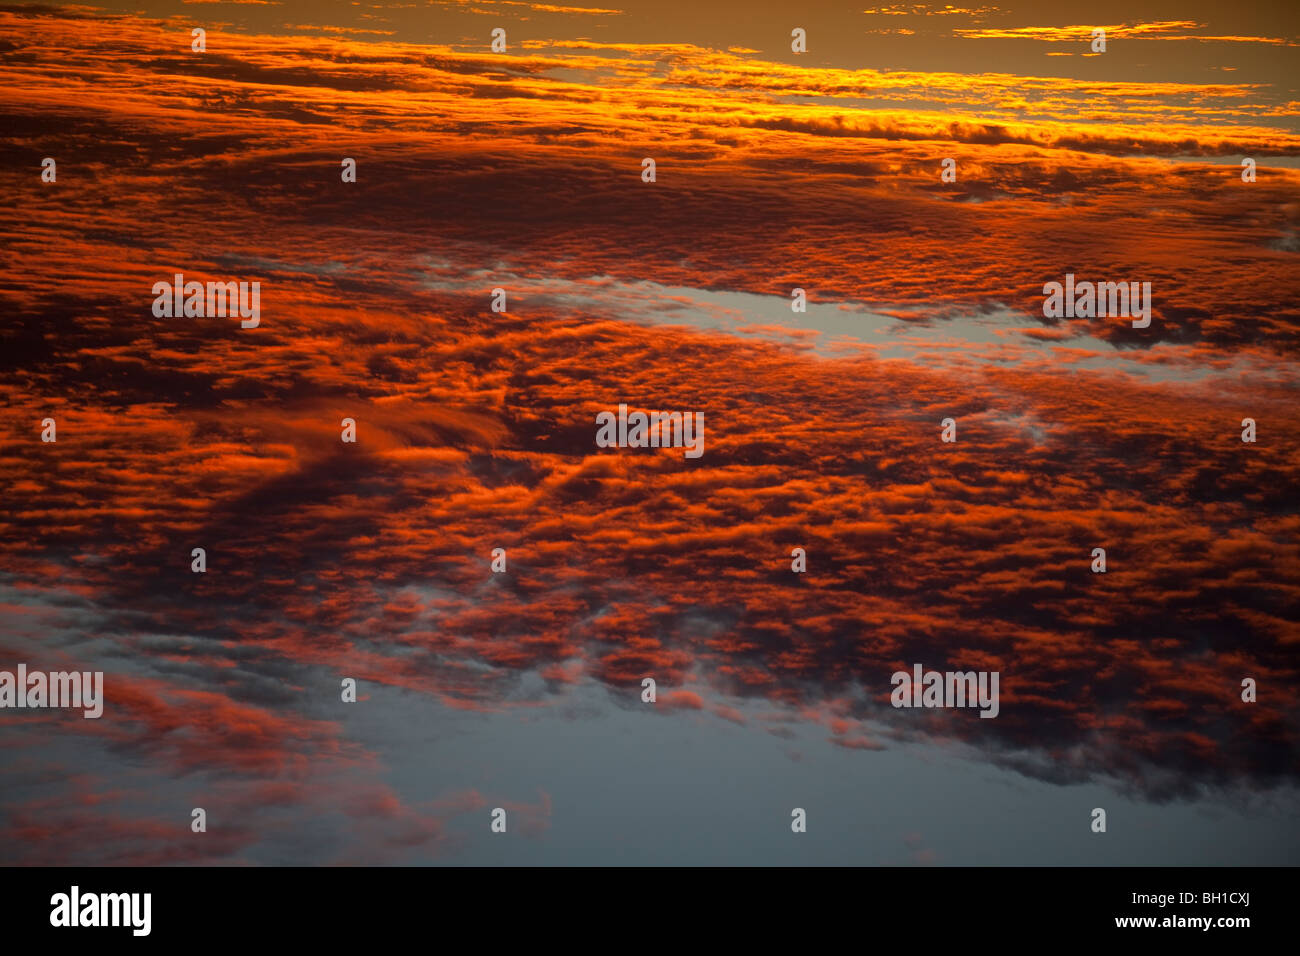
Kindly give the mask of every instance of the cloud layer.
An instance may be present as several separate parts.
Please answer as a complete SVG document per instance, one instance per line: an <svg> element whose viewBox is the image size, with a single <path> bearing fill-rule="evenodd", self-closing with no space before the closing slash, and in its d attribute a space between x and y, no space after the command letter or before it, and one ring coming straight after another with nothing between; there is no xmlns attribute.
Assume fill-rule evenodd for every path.
<svg viewBox="0 0 1300 956"><path fill-rule="evenodd" d="M84 735L170 779L212 774L254 821L207 846L203 859L238 860L270 830L277 806L367 821L376 861L389 846L453 850L446 819L500 798L464 788L415 807L374 781L376 759L307 701L323 675L347 675L485 712L546 705L577 681L599 681L616 701L637 701L643 676L661 683L663 711L700 710L775 733L791 718L818 723L854 759L919 736L958 742L1003 765L1062 783L1101 777L1158 800L1216 787L1294 785L1300 553L1296 502L1297 173L1266 158L1297 153L1297 135L1252 102L1251 87L800 69L697 48L579 43L503 57L393 43L211 32L201 57L174 23L14 9L0 15L1 177L16 209L3 235L11 261L1 289L0 576L7 596L0 662L97 663L107 672L107 716L98 722L28 714L0 736L29 797L6 802L3 835L15 862L86 860L85 808L118 803L105 862L176 862L139 781L73 776L57 784L34 754L53 734ZM787 298L799 286L819 306L895 317L888 336L813 347L817 332L705 333L682 317L711 310L722 292ZM913 664L1002 672L1001 716L892 710L888 675ZM594 415L618 406L706 413L705 457L595 448ZM1042 286L1067 274L1153 284L1153 321L1042 319ZM179 271L188 279L261 281L262 325L249 331L230 318L154 318L150 288ZM962 340L967 321L1010 316L990 340ZM545 794L520 809L538 834L548 813ZM1237 154L1259 158L1258 182L1243 184ZM492 548L508 549L508 575L488 571ZM208 573L190 573L190 548L207 549ZM1108 574L1089 572L1093 547L1107 548ZM42 157L57 158L57 184L39 181ZM493 287L509 290L507 313L488 310ZM944 417L958 420L958 443L938 441ZM358 444L339 442L342 418L356 419ZM357 159L358 182L340 183L342 157ZM1258 421L1259 443L1240 442L1242 418ZM1259 703L1240 701L1245 676L1260 682ZM790 572L792 548L808 550L808 573ZM958 182L939 182L942 158L957 159ZM58 443L39 442L44 418L57 419ZM909 336L938 331L959 340L946 347ZM542 697L520 693L526 676L546 681ZM656 158L657 183L641 182L642 158ZM921 342L902 360L883 344Z"/></svg>

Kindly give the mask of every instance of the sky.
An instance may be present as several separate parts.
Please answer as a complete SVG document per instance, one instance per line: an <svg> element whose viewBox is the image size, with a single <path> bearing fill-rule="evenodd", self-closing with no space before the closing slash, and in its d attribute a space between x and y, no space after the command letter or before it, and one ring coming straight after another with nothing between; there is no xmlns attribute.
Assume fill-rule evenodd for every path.
<svg viewBox="0 0 1300 956"><path fill-rule="evenodd" d="M632 865L1294 864L1298 857L1300 541L1297 385L1300 187L1295 5L1203 3L861 4L615 3L598 8L499 0L381 4L236 2L0 6L0 669L103 671L105 712L0 709L0 862L7 864ZM923 667L1000 674L1000 713L891 706L892 673ZM618 407L704 413L704 451L599 447L595 416ZM1151 283L1151 319L1046 317L1044 285L1078 281ZM259 281L261 320L154 314L154 283Z"/></svg>

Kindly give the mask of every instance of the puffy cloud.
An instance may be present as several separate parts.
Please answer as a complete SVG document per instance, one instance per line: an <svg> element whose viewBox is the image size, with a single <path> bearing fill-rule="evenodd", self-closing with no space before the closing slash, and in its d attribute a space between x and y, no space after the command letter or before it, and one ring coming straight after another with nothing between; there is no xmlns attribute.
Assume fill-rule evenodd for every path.
<svg viewBox="0 0 1300 956"><path fill-rule="evenodd" d="M863 752L921 735L956 740L1022 772L1065 781L1107 776L1161 799L1215 784L1295 782L1296 703L1273 695L1242 705L1242 676L1275 688L1294 682L1300 573L1294 403L1296 174L1261 159L1296 147L1293 132L1233 121L1253 89L793 69L696 49L597 45L499 62L446 48L233 35L200 62L181 55L156 22L14 12L0 13L5 49L3 186L17 207L0 335L0 474L8 491L0 526L0 568L11 604L4 650L78 660L92 651L50 635L81 630L109 671L114 720L70 727L169 774L217 773L250 818L206 858L238 861L255 852L280 806L374 821L374 845L454 849L441 804L413 804L366 780L375 759L333 722L305 715L294 692L310 674L343 673L467 709L506 711L542 705L581 679L625 695L654 675L664 704L756 728L794 718L825 725L838 747ZM891 325L818 354L829 334L755 320L728 334L693 329L687 317L726 318L725 293L787 298L795 285L851 319L885 315ZM889 673L918 661L930 668L1001 671L1001 715L890 709ZM706 455L596 449L593 416L616 405L706 412ZM1042 319L1042 286L1070 271L1083 278L1152 281L1154 322ZM261 280L263 323L153 317L151 285L180 271L188 278ZM9 809L9 832L70 860L82 843L40 820L47 800L65 823L113 782L92 779ZM171 861L157 823L124 810L111 818L139 862ZM1185 157L1250 150L1261 157L1259 182ZM526 833L544 831L546 796L522 809ZM59 157L58 185L39 183L41 156ZM939 183L939 158L958 159L958 183ZM939 443L939 419L958 419L959 442ZM1258 445L1237 438L1244 416L1261 423ZM358 183L339 182L341 157L358 158ZM490 573L490 550L508 549L509 574ZM659 159L658 183L639 182L644 155ZM208 575L189 572L193 546L207 548ZM1108 574L1089 573L1094 546L1108 548ZM42 418L58 419L58 444L38 441ZM317 796L318 773L344 791L337 801ZM496 285L512 294L505 314L488 309ZM809 573L790 572L794 546L808 549ZM359 442L339 442L342 418L356 419ZM1029 94L1041 118L1009 118ZM782 101L812 91L823 104ZM924 107L902 105L928 85ZM863 110L864 93L892 102Z"/></svg>

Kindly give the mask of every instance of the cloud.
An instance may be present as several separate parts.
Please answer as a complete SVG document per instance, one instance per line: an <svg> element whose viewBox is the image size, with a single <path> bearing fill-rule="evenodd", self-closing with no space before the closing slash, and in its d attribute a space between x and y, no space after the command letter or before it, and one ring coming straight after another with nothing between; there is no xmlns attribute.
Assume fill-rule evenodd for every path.
<svg viewBox="0 0 1300 956"><path fill-rule="evenodd" d="M3 12L3 185L16 210L0 340L0 469L7 492L0 534L7 659L101 661L116 717L102 725L6 724L5 747L106 745L113 764L65 785L49 766L7 772L6 826L29 847L20 860L83 860L86 800L134 850L103 850L104 862L408 859L456 852L455 813L515 806L528 833L543 834L551 807L452 781L446 806L378 783L378 756L305 702L339 674L471 712L529 712L587 680L624 695L652 675L667 710L703 711L753 730L796 720L825 727L846 760L914 739L938 740L1049 781L1107 780L1157 800L1242 784L1261 789L1295 783L1296 703L1282 696L1240 701L1243 676L1275 688L1295 681L1300 555L1294 511L1296 300L1294 171L1264 161L1296 150L1296 137L1247 84L1101 83L1028 77L800 70L677 45L577 45L510 59L386 41L227 35L219 52L193 60L156 21ZM618 404L706 412L706 456L596 449L593 415ZM888 674L917 660L929 668L1001 671L1001 716L890 708ZM1122 320L1044 320L1042 285L1064 276L1152 281L1155 318L1147 331ZM263 323L153 317L151 286L173 276L261 281ZM208 851L167 848L186 818L146 796L185 794L199 777L217 782L241 821ZM335 836L340 815L372 829L309 851L276 828L291 811ZM856 333L835 337L789 312L795 286ZM1242 184L1239 167L1191 161L1246 152L1261 158L1258 182ZM58 157L58 183L39 182L44 155ZM1088 570L1095 546L1108 548L1108 574ZM1259 421L1259 443L1239 441L1244 416ZM960 423L956 445L937 440L946 416ZM508 549L509 574L488 569L496 546ZM340 182L342 157L358 159L358 182ZM640 182L645 155L658 157L658 182ZM39 442L43 418L57 418L58 443ZM207 549L208 573L189 572L194 546ZM489 311L491 288L510 291L505 313ZM809 572L790 571L793 547L807 548ZM957 183L938 180L943 157L957 159ZM338 440L343 417L357 421L356 445Z"/></svg>
<svg viewBox="0 0 1300 956"><path fill-rule="evenodd" d="M1296 46L1295 42L1286 38L1230 35L1216 36L1186 33L1187 30L1205 29L1206 24L1195 21L1158 21L1147 23L1088 26L1083 25L1059 27L1035 26L1008 28L957 28L952 31L954 36L969 39L1027 39L1057 43L1085 43L1090 41L1095 30L1103 30L1109 39L1172 40L1194 40L1205 42L1251 43L1279 46Z"/></svg>

